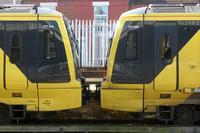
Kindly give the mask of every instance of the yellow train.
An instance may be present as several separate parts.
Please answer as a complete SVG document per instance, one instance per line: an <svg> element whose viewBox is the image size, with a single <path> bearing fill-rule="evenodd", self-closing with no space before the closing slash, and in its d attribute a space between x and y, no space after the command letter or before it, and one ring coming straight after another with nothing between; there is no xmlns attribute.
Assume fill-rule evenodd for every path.
<svg viewBox="0 0 200 133"><path fill-rule="evenodd" d="M101 85L101 107L107 109L132 112L134 116L143 116L147 113L155 113L158 119L162 121L172 121L177 124L192 124L199 119L200 101L200 38L200 7L194 6L195 7L179 5L151 5L148 7L144 7L136 9L123 13L121 16L110 46L110 51L107 69L107 75L106 80Z"/></svg>
<svg viewBox="0 0 200 133"><path fill-rule="evenodd" d="M200 50L200 7L186 7L182 5L150 5L150 6L132 10L121 15L116 31L110 44L108 65L107 66L107 76L105 81L101 85L100 95L101 107L106 109L130 112L137 117L142 117L147 113L155 113L158 119L162 121L172 121L177 124L192 124L199 119L200 101L200 60L199 62ZM0 124L8 122L11 119L23 119L26 115L26 111L36 111L40 112L66 110L81 107L82 103L94 95L85 88L84 81L81 77L77 43L72 29L67 19L63 14L49 9L25 5L23 6L2 6L0 10ZM97 99L99 99L99 92L97 92Z"/></svg>
<svg viewBox="0 0 200 133"><path fill-rule="evenodd" d="M59 12L48 9L29 5L15 6L2 6L0 10L0 104L0 123L6 123L10 118L17 119L22 119L26 116L26 111L52 111L63 110L81 107L82 103L82 92L80 76L80 69L77 45L77 41L66 17Z"/></svg>

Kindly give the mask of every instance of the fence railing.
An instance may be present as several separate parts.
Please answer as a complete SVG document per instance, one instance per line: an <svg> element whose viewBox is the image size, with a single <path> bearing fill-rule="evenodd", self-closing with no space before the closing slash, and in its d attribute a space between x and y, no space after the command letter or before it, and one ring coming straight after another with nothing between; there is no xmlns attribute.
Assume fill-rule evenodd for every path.
<svg viewBox="0 0 200 133"><path fill-rule="evenodd" d="M85 20L73 20L70 22L77 38L79 43L79 52L81 63L83 67L97 67L104 66L105 64L106 58L109 42L109 40L113 34L114 31L116 26L117 21L114 20L107 23L102 22L98 22L89 20L83 21Z"/></svg>

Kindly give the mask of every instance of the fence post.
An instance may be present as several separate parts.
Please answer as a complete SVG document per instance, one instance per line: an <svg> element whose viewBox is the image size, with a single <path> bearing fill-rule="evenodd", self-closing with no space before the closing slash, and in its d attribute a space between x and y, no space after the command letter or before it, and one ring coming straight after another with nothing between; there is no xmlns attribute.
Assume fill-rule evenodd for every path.
<svg viewBox="0 0 200 133"><path fill-rule="evenodd" d="M88 40L88 20L86 20L85 34L85 50L86 48L85 53L86 51L85 55L86 57L85 56L86 60L86 64L84 65L88 66L88 43L89 45Z"/></svg>
<svg viewBox="0 0 200 133"><path fill-rule="evenodd" d="M110 19L110 21L109 28L110 26L109 38L111 38L112 34L112 21Z"/></svg>
<svg viewBox="0 0 200 133"><path fill-rule="evenodd" d="M113 23L112 34L114 32L116 24L116 21L114 19Z"/></svg>
<svg viewBox="0 0 200 133"><path fill-rule="evenodd" d="M102 33L103 38L101 39L103 39L102 42L102 48L101 46L102 50L102 59L101 57L102 61L101 66L104 66L105 54L105 23L103 21L102 31L103 35Z"/></svg>
<svg viewBox="0 0 200 133"><path fill-rule="evenodd" d="M92 66L96 65L95 64L95 43L96 45L95 40L96 42L95 33L95 22L93 19L93 23L92 32L93 32L92 37L93 38L92 41L93 42L92 45Z"/></svg>
<svg viewBox="0 0 200 133"><path fill-rule="evenodd" d="M74 32L75 30L75 35L78 39L78 33L77 28L78 30L78 24L77 26L78 21L79 20L75 19L75 28Z"/></svg>
<svg viewBox="0 0 200 133"><path fill-rule="evenodd" d="M105 58L106 61L107 57L107 53L109 41L108 26L108 22L106 22L106 47Z"/></svg>
<svg viewBox="0 0 200 133"><path fill-rule="evenodd" d="M82 66L86 65L85 64L85 34L84 36L85 31L84 28L85 30L84 24L84 20L82 20L82 38L81 43L82 41L81 45L82 43L81 47L82 45Z"/></svg>
<svg viewBox="0 0 200 133"><path fill-rule="evenodd" d="M79 56L80 58L79 63L82 67L82 63L81 58L82 60L81 55L81 20L79 20L78 32L78 36L79 50Z"/></svg>
<svg viewBox="0 0 200 133"><path fill-rule="evenodd" d="M92 42L91 33L92 32L91 29L92 29L91 26L92 28L91 20L89 20L89 66L91 66L91 59L92 61L91 56L92 51L91 46L91 40Z"/></svg>
<svg viewBox="0 0 200 133"><path fill-rule="evenodd" d="M74 20L72 20L72 28L74 32Z"/></svg>

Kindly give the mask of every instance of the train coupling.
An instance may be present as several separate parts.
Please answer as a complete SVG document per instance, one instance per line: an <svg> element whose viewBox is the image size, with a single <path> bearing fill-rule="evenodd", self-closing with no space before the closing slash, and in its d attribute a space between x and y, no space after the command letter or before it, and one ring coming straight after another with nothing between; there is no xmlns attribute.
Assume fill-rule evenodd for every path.
<svg viewBox="0 0 200 133"><path fill-rule="evenodd" d="M83 84L82 87L82 103L83 105L87 105L88 101L92 99L93 99L99 103L100 103L100 92L101 84L95 84L97 85L91 84Z"/></svg>

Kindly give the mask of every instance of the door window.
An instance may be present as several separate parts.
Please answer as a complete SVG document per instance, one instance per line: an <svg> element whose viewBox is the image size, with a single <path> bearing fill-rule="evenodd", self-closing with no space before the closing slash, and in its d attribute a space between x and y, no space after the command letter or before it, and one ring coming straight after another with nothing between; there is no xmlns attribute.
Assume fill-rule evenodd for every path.
<svg viewBox="0 0 200 133"><path fill-rule="evenodd" d="M20 33L12 33L10 36L10 62L15 63L20 62L21 58L21 47L22 43L21 45L22 41L22 37Z"/></svg>
<svg viewBox="0 0 200 133"><path fill-rule="evenodd" d="M168 34L164 34L162 37L162 48L161 57L161 61L166 64L170 64L172 61L172 57L171 53L172 55L171 46L171 36Z"/></svg>

